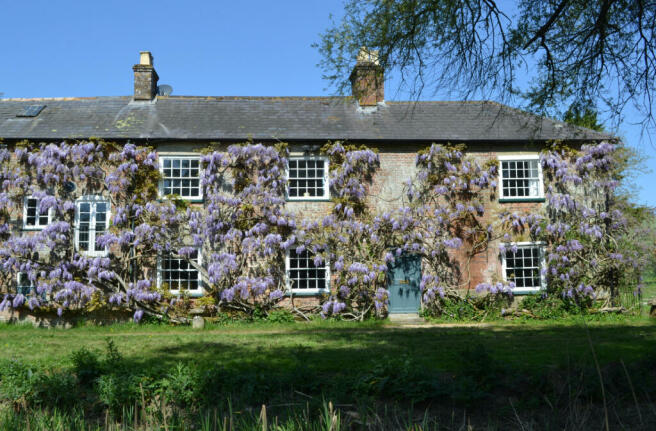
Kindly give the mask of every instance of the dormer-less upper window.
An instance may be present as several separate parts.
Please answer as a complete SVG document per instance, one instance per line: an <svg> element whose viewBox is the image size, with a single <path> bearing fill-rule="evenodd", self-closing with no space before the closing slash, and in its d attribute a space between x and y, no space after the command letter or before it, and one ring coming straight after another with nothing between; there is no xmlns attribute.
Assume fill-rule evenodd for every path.
<svg viewBox="0 0 656 431"><path fill-rule="evenodd" d="M24 295L29 295L33 293L35 289L34 283L29 279L29 274L21 272L17 274L16 293Z"/></svg>
<svg viewBox="0 0 656 431"><path fill-rule="evenodd" d="M49 224L51 211L47 210L41 213L40 203L40 199L32 197L28 197L24 199L23 218L23 228L27 230L41 230Z"/></svg>
<svg viewBox="0 0 656 431"><path fill-rule="evenodd" d="M329 198L329 183L328 179L329 163L327 158L311 156L312 157L293 157L289 158L287 175L288 181L288 186L287 195L289 200L323 200Z"/></svg>
<svg viewBox="0 0 656 431"><path fill-rule="evenodd" d="M160 194L162 197L174 195L187 200L202 200L202 190L200 182L200 158L197 156L160 156L160 171L163 177L160 188Z"/></svg>
<svg viewBox="0 0 656 431"><path fill-rule="evenodd" d="M500 156L500 199L525 200L540 199L544 197L541 167L537 155L533 156Z"/></svg>

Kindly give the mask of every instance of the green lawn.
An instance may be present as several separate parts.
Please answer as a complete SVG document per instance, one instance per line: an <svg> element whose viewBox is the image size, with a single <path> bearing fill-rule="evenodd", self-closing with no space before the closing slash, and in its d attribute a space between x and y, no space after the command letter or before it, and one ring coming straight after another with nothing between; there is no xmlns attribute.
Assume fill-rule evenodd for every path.
<svg viewBox="0 0 656 431"><path fill-rule="evenodd" d="M190 328L132 324L107 327L86 327L70 329L37 329L25 326L0 326L0 359L15 359L55 368L69 365L71 352L82 347L103 351L107 340L111 338L125 358L140 368L169 367L179 362L213 365L217 364L236 371L245 368L271 369L277 372L292 372L299 367L305 367L317 372L353 372L367 369L382 359L408 356L425 367L448 371L459 369L460 355L464 350L483 348L494 359L522 371L563 364L573 360L587 362L591 361L586 325L600 361L606 363L621 360L628 362L642 359L656 351L656 322L643 318L626 318L584 323L579 319L569 319L561 322L497 323L467 326L455 325L441 325L409 328L373 323L320 322L289 324L246 324L207 328L199 332Z"/></svg>
<svg viewBox="0 0 656 431"><path fill-rule="evenodd" d="M655 429L656 415L651 400L656 398L656 320L644 317L590 316L543 322L500 322L466 325L448 324L405 327L383 322L352 323L324 321L290 324L245 323L209 327L199 332L190 328L135 324L67 329L37 329L25 326L0 325L0 429L19 430L28 417L48 418L54 405L66 412L76 409L71 417L101 425L110 414L115 422L126 424L125 408L138 408L151 419L165 422L163 411L179 422L169 430L187 429L209 412L220 418L236 415L249 421L248 429L262 429L257 412L265 403L273 416L296 421L300 424L278 430L323 429L318 418L329 399L343 412L377 421L384 416L379 429L418 429L398 424L401 416L408 425L427 417L436 426L421 429L463 429L460 417L476 424L475 429L508 429L507 422L521 419L528 429L601 429L606 396L615 410L609 424L636 429ZM71 354L83 348L98 352L99 362L73 365ZM107 351L109 339L123 356L115 361ZM602 395L598 373L602 373L606 392ZM594 364L590 341L598 358L599 370ZM34 430L53 429L53 424L45 423ZM20 410L28 399L28 410ZM311 419L317 426L305 426Z"/></svg>

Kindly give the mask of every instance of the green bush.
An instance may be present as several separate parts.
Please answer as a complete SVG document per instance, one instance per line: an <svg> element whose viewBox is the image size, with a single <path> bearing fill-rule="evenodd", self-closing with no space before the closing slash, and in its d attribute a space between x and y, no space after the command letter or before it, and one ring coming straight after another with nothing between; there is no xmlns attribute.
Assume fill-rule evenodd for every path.
<svg viewBox="0 0 656 431"><path fill-rule="evenodd" d="M37 405L53 408L69 408L74 405L78 394L75 378L69 373L65 371L45 372L18 361L12 360L0 364L0 402L7 402L18 408L24 408Z"/></svg>
<svg viewBox="0 0 656 431"><path fill-rule="evenodd" d="M452 294L442 297L436 296L434 300L425 304L422 312L422 316L429 319L445 320L450 321L479 321L495 319L501 317L501 311L504 307L508 307L512 300L508 295L494 295L490 294L478 295L472 295L468 294L462 296L458 294Z"/></svg>
<svg viewBox="0 0 656 431"><path fill-rule="evenodd" d="M556 319L563 318L568 316L586 314L587 310L590 308L588 304L578 304L573 300L566 297L565 298L552 295L538 294L524 296L519 307L529 311L535 318L544 319Z"/></svg>
<svg viewBox="0 0 656 431"><path fill-rule="evenodd" d="M280 309L278 310L273 310L268 313L267 320L273 323L292 323L296 320L292 312L286 309Z"/></svg>
<svg viewBox="0 0 656 431"><path fill-rule="evenodd" d="M83 347L71 354L71 361L73 365L73 371L77 377L78 380L81 384L86 385L92 383L95 379L99 377L102 371L101 363L98 354Z"/></svg>
<svg viewBox="0 0 656 431"><path fill-rule="evenodd" d="M355 384L355 392L360 395L389 398L414 402L444 395L448 392L443 376L439 373L429 372L422 367L412 358L408 356L397 358L384 358L376 362L369 372L362 374Z"/></svg>
<svg viewBox="0 0 656 431"><path fill-rule="evenodd" d="M103 362L103 366L110 370L115 370L123 366L123 357L119 351L115 344L111 338L106 338L106 351L105 358Z"/></svg>
<svg viewBox="0 0 656 431"><path fill-rule="evenodd" d="M31 381L31 385L30 404L33 405L51 409L56 408L64 410L68 410L75 406L78 401L79 393L76 378L72 375L64 371L49 373L37 373Z"/></svg>
<svg viewBox="0 0 656 431"><path fill-rule="evenodd" d="M115 374L108 374L100 376L97 380L96 387L96 394L100 402L116 414L120 413L122 409L127 406L133 406L140 399L140 378L136 375L124 373L119 373Z"/></svg>
<svg viewBox="0 0 656 431"><path fill-rule="evenodd" d="M9 360L0 364L0 400L11 403L16 406L25 405L31 399L33 383L36 379L35 372L31 367L19 361L13 360Z"/></svg>
<svg viewBox="0 0 656 431"><path fill-rule="evenodd" d="M200 375L198 369L182 363L178 363L173 371L168 374L160 383L160 393L165 396L167 400L177 407L186 408L192 405L201 395L200 391L201 387L200 380Z"/></svg>

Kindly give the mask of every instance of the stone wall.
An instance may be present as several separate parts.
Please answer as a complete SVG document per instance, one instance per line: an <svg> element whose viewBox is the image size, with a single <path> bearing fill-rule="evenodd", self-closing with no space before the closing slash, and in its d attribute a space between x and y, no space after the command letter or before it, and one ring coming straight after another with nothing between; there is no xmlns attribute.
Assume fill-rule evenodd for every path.
<svg viewBox="0 0 656 431"><path fill-rule="evenodd" d="M80 324L88 324L101 326L105 325L128 322L132 320L132 313L124 310L112 310L85 312L75 311L67 311L60 317L56 312L40 311L34 312L25 308L17 310L9 309L0 312L0 323L26 324L30 324L35 327L50 328L70 328Z"/></svg>
<svg viewBox="0 0 656 431"><path fill-rule="evenodd" d="M415 160L419 150L426 148L428 144L418 144L410 143L401 145L389 143L369 147L379 150L380 167L374 176L372 184L368 186L368 205L375 211L388 211L407 204L404 191L406 181L416 174ZM461 278L459 286L462 291L473 290L478 284L496 279L503 279L502 267L499 251L499 241L491 243L486 250L467 259L468 250L464 248L453 253L460 265ZM487 160L502 155L534 155L540 152L541 147L529 144L508 144L500 148L485 144L468 145L467 154L482 163ZM539 202L526 202L500 203L497 198L487 203L485 219L491 220L506 211L522 213L542 211L544 204ZM289 202L287 205L289 209L300 215L318 220L330 213L332 205L329 201L315 201L313 202ZM304 304L319 304L320 297L303 298Z"/></svg>
<svg viewBox="0 0 656 431"><path fill-rule="evenodd" d="M367 204L376 212L388 211L407 204L404 191L406 182L416 174L415 159L419 150L426 148L429 144L406 143L402 144L380 143L369 147L379 150L380 166L368 188ZM460 286L462 290L472 289L479 283L502 277L498 247L499 243L492 243L487 250L475 255L470 259L466 258L467 250L460 250L453 254L459 262L462 276ZM487 159L501 155L518 155L537 154L541 148L536 145L510 143L501 147L483 144L472 144L467 149L467 153L482 162ZM287 207L293 212L307 218L318 220L331 212L333 202L327 201L289 201ZM496 199L486 204L486 217L493 218L503 211L540 211L544 204L540 203L501 203ZM190 154L208 146L205 142L160 143L157 148L160 154ZM30 317L24 312L15 312L1 315L0 320L21 321L29 321L36 325L53 326L62 320L56 316ZM321 298L317 297L298 296L293 299L296 306L307 307L320 304ZM22 213L12 214L15 228L20 229L22 225ZM301 144L290 144L291 155L301 155ZM228 144L219 144L214 147L220 151L226 148ZM290 304L288 297L282 304Z"/></svg>

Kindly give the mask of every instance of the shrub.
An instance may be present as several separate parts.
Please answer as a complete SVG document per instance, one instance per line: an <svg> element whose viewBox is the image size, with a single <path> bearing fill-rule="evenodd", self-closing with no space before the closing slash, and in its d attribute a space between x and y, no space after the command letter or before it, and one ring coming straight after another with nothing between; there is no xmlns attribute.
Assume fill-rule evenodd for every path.
<svg viewBox="0 0 656 431"><path fill-rule="evenodd" d="M131 406L135 404L139 398L139 385L140 381L138 376L125 373L118 373L116 374L108 374L100 376L97 380L96 387L96 391L98 398L104 405L115 413L119 413L124 406Z"/></svg>
<svg viewBox="0 0 656 431"><path fill-rule="evenodd" d="M73 376L63 371L45 373L41 370L33 368L19 361L11 360L0 364L0 401L8 402L18 409L37 405L46 406L50 408L68 408L73 406L77 397L77 386Z"/></svg>
<svg viewBox="0 0 656 431"><path fill-rule="evenodd" d="M191 406L200 396L200 376L197 368L182 363L178 363L173 371L161 381L160 391L166 398L170 402L176 406L182 408Z"/></svg>
<svg viewBox="0 0 656 431"><path fill-rule="evenodd" d="M110 370L115 369L121 366L123 361L123 357L119 351L115 344L111 338L106 338L106 353L103 365Z"/></svg>
<svg viewBox="0 0 656 431"><path fill-rule="evenodd" d="M425 302L422 312L422 317L448 320L463 321L482 321L486 319L492 319L501 317L501 311L504 307L508 307L512 300L511 296L504 294L492 294L488 293L484 294L474 295L467 294L463 296L462 295L449 293L443 296L434 295Z"/></svg>
<svg viewBox="0 0 656 431"><path fill-rule="evenodd" d="M395 399L411 401L420 401L446 394L447 387L443 384L443 376L438 373L429 372L409 356L404 356L400 358L384 358L378 361L372 366L371 370L360 377L355 386L356 392L362 395L378 396L382 395Z"/></svg>
<svg viewBox="0 0 656 431"><path fill-rule="evenodd" d="M17 407L21 405L25 406L28 400L31 398L32 384L35 372L27 365L21 362L15 360L11 360L0 363L0 400L8 402Z"/></svg>
<svg viewBox="0 0 656 431"><path fill-rule="evenodd" d="M73 365L73 370L80 384L86 385L94 381L101 373L101 364L97 353L89 350L84 347L71 353L71 361Z"/></svg>
<svg viewBox="0 0 656 431"><path fill-rule="evenodd" d="M281 309L277 310L274 310L268 313L267 320L274 323L290 323L295 322L295 318L292 312L286 309Z"/></svg>
<svg viewBox="0 0 656 431"><path fill-rule="evenodd" d="M565 297L558 297L553 295L539 294L525 296L521 303L521 308L530 312L532 316L541 319L547 319L562 318L571 315L578 315L586 313L588 306L582 306L571 298Z"/></svg>
<svg viewBox="0 0 656 431"><path fill-rule="evenodd" d="M31 381L30 402L31 405L37 405L49 409L58 408L67 410L75 406L78 399L78 388L76 380L74 376L66 372L54 372L52 373L36 373Z"/></svg>

